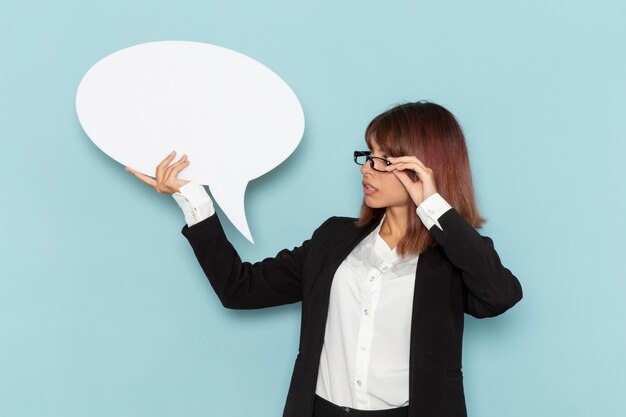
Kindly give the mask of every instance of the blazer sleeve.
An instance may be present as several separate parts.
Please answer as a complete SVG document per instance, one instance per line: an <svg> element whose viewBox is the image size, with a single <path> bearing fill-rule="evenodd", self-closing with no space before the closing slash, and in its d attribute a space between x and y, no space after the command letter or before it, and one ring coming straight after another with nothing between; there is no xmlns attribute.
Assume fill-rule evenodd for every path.
<svg viewBox="0 0 626 417"><path fill-rule="evenodd" d="M451 208L438 219L442 229L434 225L430 230L431 234L441 247L447 257L455 266L461 270L466 294L464 308L466 313L478 318L491 317L496 316L504 312L521 300L522 296L522 289L520 283L510 270L503 266L495 249L492 239L481 235L460 215L456 209Z"/></svg>
<svg viewBox="0 0 626 417"><path fill-rule="evenodd" d="M262 308L298 302L302 299L302 282L303 266L312 242L317 237L318 233L330 219L317 229L311 238L303 242L303 244L290 250L284 249L274 257L270 257L256 263L242 262L237 252L227 238L216 213L191 227L185 225L181 232L188 240L203 271L224 307L236 309L247 309Z"/></svg>

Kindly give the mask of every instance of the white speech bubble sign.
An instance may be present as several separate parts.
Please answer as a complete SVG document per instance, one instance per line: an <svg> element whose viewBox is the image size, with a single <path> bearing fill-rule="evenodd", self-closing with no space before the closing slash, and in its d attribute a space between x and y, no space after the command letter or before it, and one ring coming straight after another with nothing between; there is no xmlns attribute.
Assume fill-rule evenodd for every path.
<svg viewBox="0 0 626 417"><path fill-rule="evenodd" d="M174 149L179 157L187 153L190 164L178 177L209 186L216 201L233 224L249 241L253 241L245 215L244 196L248 182L270 171L284 161L298 146L304 131L304 114L299 100L286 82L264 65L241 53L211 44L188 41L160 41L136 45L118 51L97 62L82 78L76 94L76 112L83 129L96 146L113 159L147 175L154 176L156 166Z"/></svg>

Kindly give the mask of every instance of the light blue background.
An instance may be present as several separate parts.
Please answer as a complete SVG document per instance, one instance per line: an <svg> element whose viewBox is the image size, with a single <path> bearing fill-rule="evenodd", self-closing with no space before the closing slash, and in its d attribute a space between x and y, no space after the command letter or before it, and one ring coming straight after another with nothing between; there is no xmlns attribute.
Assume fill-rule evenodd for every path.
<svg viewBox="0 0 626 417"><path fill-rule="evenodd" d="M121 48L144 42L173 39L202 41L235 49L264 63L288 81L302 102L307 121L305 137L293 156L274 171L251 183L245 200L255 245L250 244L226 221L226 231L244 260L256 260L301 243L329 215L356 215L361 201L360 176L350 152L364 147L363 133L369 119L392 105L409 100L428 99L444 105L458 116L467 137L480 207L488 222L481 232L493 238L502 260L522 281L525 299L502 317L485 320L467 319L464 349L465 385L469 415L483 417L626 416L626 314L622 305L626 287L622 269L626 228L625 164L626 54L626 4L622 1L384 1L120 1L94 2L59 0L54 2L5 0L0 5L1 72L0 77L3 198L0 213L0 417L43 416L280 416L297 350L299 305L256 311L223 310L180 231L185 221L174 200L143 185L91 143L79 127L74 108L75 91L83 74L99 59Z"/></svg>

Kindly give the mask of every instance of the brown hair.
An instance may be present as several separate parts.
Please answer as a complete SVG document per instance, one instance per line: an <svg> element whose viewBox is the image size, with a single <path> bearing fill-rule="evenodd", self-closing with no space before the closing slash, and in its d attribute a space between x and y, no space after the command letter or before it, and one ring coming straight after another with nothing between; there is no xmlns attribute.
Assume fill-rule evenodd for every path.
<svg viewBox="0 0 626 417"><path fill-rule="evenodd" d="M377 116L369 124L365 133L365 139L371 150L371 139L375 139L381 150L392 156L414 155L428 167L432 169L438 193L475 228L479 228L486 221L479 213L475 199L467 148L462 130L454 115L442 106L425 101L402 104L392 108ZM397 246L398 255L420 254L428 248L438 245L417 215L415 203L409 201L407 232ZM363 200L357 226L361 226L380 221L385 213L385 208L369 208ZM414 182L418 177L412 172L407 172Z"/></svg>

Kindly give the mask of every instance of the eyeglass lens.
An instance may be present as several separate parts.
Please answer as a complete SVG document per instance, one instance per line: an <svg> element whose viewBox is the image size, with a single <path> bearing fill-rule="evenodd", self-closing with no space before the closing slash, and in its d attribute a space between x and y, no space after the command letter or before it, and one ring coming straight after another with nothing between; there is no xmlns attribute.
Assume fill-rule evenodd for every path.
<svg viewBox="0 0 626 417"><path fill-rule="evenodd" d="M385 171L385 169L387 165L386 161L382 158L376 157L371 157L370 155L369 159L374 162L373 163L373 167L369 161L370 165L371 166L376 170L381 171ZM358 165L362 165L366 163L368 156L364 155L358 155L355 160Z"/></svg>

